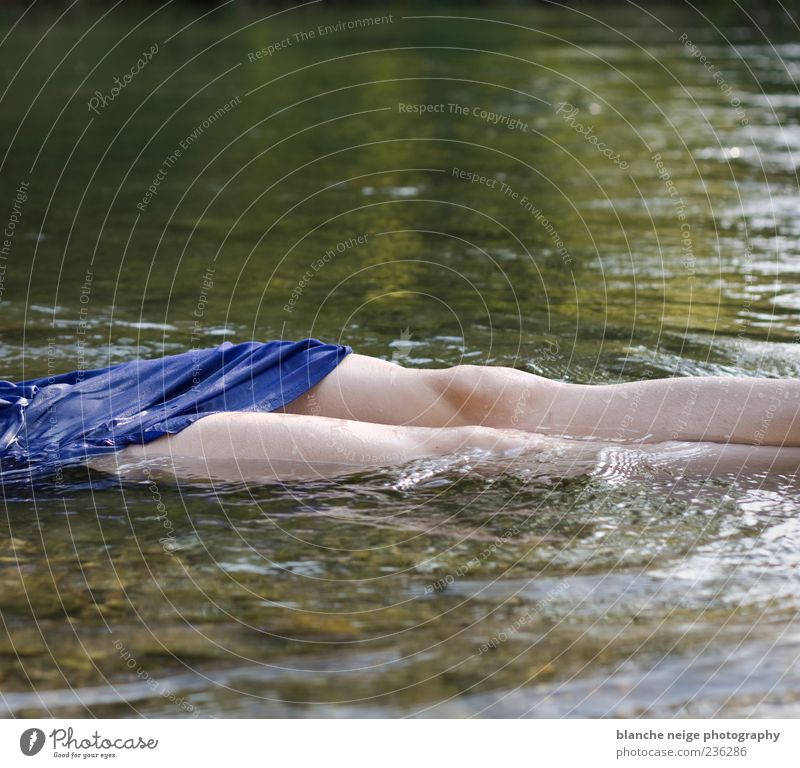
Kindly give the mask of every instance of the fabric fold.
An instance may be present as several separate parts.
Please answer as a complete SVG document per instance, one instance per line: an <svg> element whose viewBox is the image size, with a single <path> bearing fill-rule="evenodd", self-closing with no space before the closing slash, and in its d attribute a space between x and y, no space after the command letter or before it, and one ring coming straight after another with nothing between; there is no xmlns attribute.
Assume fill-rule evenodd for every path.
<svg viewBox="0 0 800 768"><path fill-rule="evenodd" d="M310 338L295 342L287 341L224 343L214 348L193 350L156 359L135 360L100 369L73 372L18 382L0 381L0 463L4 469L10 466L59 464L117 450L131 444L144 444L166 434L179 432L203 416L226 411L275 411L302 395L332 371L352 350L349 346L329 344Z"/></svg>

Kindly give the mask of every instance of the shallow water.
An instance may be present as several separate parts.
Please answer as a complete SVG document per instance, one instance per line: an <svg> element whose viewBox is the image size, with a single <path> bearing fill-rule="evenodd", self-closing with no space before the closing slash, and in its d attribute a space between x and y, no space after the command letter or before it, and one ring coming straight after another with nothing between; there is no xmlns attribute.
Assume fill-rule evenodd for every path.
<svg viewBox="0 0 800 768"><path fill-rule="evenodd" d="M692 15L605 11L604 25L572 11L491 12L498 22L402 17L364 29L330 32L249 61L248 52L363 12L291 11L264 21L253 10L218 11L193 24L190 11L148 8L109 13L29 11L2 44L2 201L10 213L21 181L30 184L0 283L4 377L13 380L234 340L316 336L407 365L502 364L571 381L604 382L670 375L721 374L792 376L800 374L797 188L800 46L787 24L767 36L723 19L718 33ZM486 456L467 455L337 476L243 485L171 479L154 467L148 480L70 467L33 485L6 483L0 539L0 710L4 715L320 716L800 715L800 625L797 621L798 482L793 455L735 458L693 470L694 446L671 445L649 454L633 448L554 449L501 466ZM95 114L86 107L96 90L104 95L154 42L160 50L122 91ZM564 101L620 158L612 162L565 120ZM724 75L725 90L680 42L685 33ZM146 203L147 188L182 141L188 144ZM421 116L398 104L459 105ZM2 35L16 18L3 8Z"/></svg>

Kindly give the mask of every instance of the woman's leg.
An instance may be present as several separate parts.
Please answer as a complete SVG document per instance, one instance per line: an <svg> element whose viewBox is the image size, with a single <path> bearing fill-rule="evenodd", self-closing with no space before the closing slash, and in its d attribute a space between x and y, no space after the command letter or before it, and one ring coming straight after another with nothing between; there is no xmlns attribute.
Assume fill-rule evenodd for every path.
<svg viewBox="0 0 800 768"><path fill-rule="evenodd" d="M542 403L546 392L555 384L549 380L509 368L474 366L457 366L446 369L413 369L368 356L351 354L317 385L285 407L287 413L322 416L383 424L432 427L479 425L497 428L534 431L535 415L530 408Z"/></svg>
<svg viewBox="0 0 800 768"><path fill-rule="evenodd" d="M311 465L326 464L353 467L392 465L424 457L445 455L464 450L477 449L496 452L516 452L537 445L537 438L524 432L504 431L475 426L436 428L393 426L332 418L263 412L226 412L206 416L178 433L160 438L147 444L131 446L116 454L123 459L198 459L205 461L259 462L266 465L272 462L292 462Z"/></svg>
<svg viewBox="0 0 800 768"><path fill-rule="evenodd" d="M131 446L117 453L94 457L88 462L93 469L141 480L187 478L253 482L302 478L334 477L361 468L397 465L415 459L479 449L492 453L491 473L517 466L552 477L598 476L621 481L638 477L649 480L663 472L668 479L692 474L732 476L743 471L794 472L800 464L800 450L738 445L699 444L691 448L681 445L623 447L594 442L561 440L517 431L475 427L434 428L402 427L287 414L230 412L205 417L178 434L163 437L143 446Z"/></svg>
<svg viewBox="0 0 800 768"><path fill-rule="evenodd" d="M694 377L663 379L611 385L580 385L557 382L510 368L485 366L457 366L447 369L410 369L363 355L350 355L325 379L285 408L288 413L323 416L384 424L437 427L479 425L502 429L515 429L551 435L619 441L659 442L671 440L800 446L800 380L731 377Z"/></svg>

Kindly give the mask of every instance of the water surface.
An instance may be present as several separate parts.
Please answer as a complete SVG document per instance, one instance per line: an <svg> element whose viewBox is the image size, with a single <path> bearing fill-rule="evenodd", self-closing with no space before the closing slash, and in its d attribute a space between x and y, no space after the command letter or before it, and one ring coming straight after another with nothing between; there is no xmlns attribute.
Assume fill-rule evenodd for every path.
<svg viewBox="0 0 800 768"><path fill-rule="evenodd" d="M718 28L687 12L607 11L600 22L578 12L485 10L395 12L390 21L336 31L337 23L381 15L373 10L216 11L197 21L200 11L129 7L123 11L53 11L3 12L2 218L10 217L21 183L29 184L0 284L4 377L13 380L231 341L316 336L412 367L495 363L585 384L702 373L792 377L800 373L800 226L797 215L800 43L787 24L776 36L731 23ZM542 456L503 470L484 457L464 456L317 479L242 485L117 478L75 467L32 485L6 485L0 539L0 710L4 715L183 716L797 716L800 712L797 479L792 461L718 467L712 476L621 448L587 460ZM112 100L113 85L155 44L159 49ZM723 82L694 59L686 41L699 46ZM257 52L288 38L291 44L258 57Z"/></svg>

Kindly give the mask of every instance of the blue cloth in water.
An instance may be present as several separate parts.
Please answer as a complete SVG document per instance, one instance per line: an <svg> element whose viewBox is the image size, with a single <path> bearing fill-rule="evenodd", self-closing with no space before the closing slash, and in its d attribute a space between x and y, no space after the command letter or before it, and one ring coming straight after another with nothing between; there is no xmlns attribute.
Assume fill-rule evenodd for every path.
<svg viewBox="0 0 800 768"><path fill-rule="evenodd" d="M232 343L154 359L136 360L104 368L33 379L15 383L0 380L0 467L3 471L21 466L51 468L97 454L115 451L131 444L144 444L168 433L177 433L205 415L229 411L275 411L300 396L330 373L352 350L349 346L327 344L311 338L296 342L283 341Z"/></svg>

